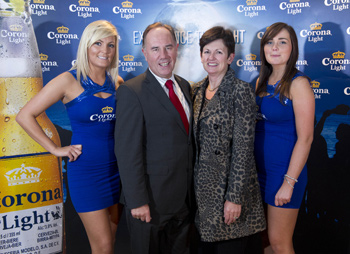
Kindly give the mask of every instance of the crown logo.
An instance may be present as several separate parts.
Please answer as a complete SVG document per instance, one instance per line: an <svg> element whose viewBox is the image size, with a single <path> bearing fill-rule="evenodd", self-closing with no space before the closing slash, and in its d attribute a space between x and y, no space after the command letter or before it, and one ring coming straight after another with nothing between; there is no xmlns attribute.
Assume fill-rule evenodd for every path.
<svg viewBox="0 0 350 254"><path fill-rule="evenodd" d="M258 0L246 0L247 5L256 5Z"/></svg>
<svg viewBox="0 0 350 254"><path fill-rule="evenodd" d="M42 170L38 168L32 167L27 167L23 164L22 163L21 168L17 168L9 171L4 175L7 178L8 182L8 186L13 186L18 185L31 183L35 183L40 181L40 175L42 172Z"/></svg>
<svg viewBox="0 0 350 254"><path fill-rule="evenodd" d="M312 88L319 88L320 84L321 83L314 80L310 82L312 86Z"/></svg>
<svg viewBox="0 0 350 254"><path fill-rule="evenodd" d="M43 61L47 61L48 57L49 56L42 53L40 53L39 56L40 56L40 60Z"/></svg>
<svg viewBox="0 0 350 254"><path fill-rule="evenodd" d="M57 28L58 33L68 33L69 29L70 28L64 27L62 24L62 26Z"/></svg>
<svg viewBox="0 0 350 254"><path fill-rule="evenodd" d="M45 2L45 0L33 0L33 3L44 4Z"/></svg>
<svg viewBox="0 0 350 254"><path fill-rule="evenodd" d="M300 0L290 0L290 2L300 2Z"/></svg>
<svg viewBox="0 0 350 254"><path fill-rule="evenodd" d="M11 31L22 31L23 27L21 25L13 24L15 25L10 25L9 27Z"/></svg>
<svg viewBox="0 0 350 254"><path fill-rule="evenodd" d="M114 108L110 107L106 106L107 107L102 108L102 112L105 113L112 113L113 109Z"/></svg>
<svg viewBox="0 0 350 254"><path fill-rule="evenodd" d="M246 60L256 60L256 55L252 54L248 54L247 56L246 54Z"/></svg>
<svg viewBox="0 0 350 254"><path fill-rule="evenodd" d="M122 3L122 7L125 8L132 8L133 4L133 3L127 0L123 2Z"/></svg>
<svg viewBox="0 0 350 254"><path fill-rule="evenodd" d="M123 60L126 61L133 61L134 60L134 56L133 56L129 54L124 56L123 55Z"/></svg>
<svg viewBox="0 0 350 254"><path fill-rule="evenodd" d="M345 53L343 52L337 51L339 52L336 52L332 53L333 58L338 59L343 59L345 57Z"/></svg>
<svg viewBox="0 0 350 254"><path fill-rule="evenodd" d="M316 22L310 25L311 30L321 30L322 26L322 24Z"/></svg>
<svg viewBox="0 0 350 254"><path fill-rule="evenodd" d="M80 6L90 6L90 1L88 0L80 0L78 1Z"/></svg>

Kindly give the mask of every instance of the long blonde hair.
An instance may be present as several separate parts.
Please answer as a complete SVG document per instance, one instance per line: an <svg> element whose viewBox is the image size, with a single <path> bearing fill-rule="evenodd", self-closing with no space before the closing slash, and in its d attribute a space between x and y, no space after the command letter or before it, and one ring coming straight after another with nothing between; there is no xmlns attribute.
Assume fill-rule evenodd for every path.
<svg viewBox="0 0 350 254"><path fill-rule="evenodd" d="M89 68L89 64L87 50L89 48L97 41L104 38L111 36L115 36L116 41L115 50L115 55L110 65L107 70L111 77L114 83L116 84L118 80L118 67L119 61L118 46L118 35L116 27L111 23L105 20L98 20L89 24L84 30L79 43L77 54L77 58L71 70L76 69L77 71L77 79L80 83L81 75L84 81L86 79L90 70Z"/></svg>

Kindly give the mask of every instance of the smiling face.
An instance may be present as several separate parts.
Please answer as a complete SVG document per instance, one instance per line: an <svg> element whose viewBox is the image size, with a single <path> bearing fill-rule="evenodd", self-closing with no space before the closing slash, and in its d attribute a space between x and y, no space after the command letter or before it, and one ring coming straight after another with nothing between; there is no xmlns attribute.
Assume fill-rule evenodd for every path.
<svg viewBox="0 0 350 254"><path fill-rule="evenodd" d="M277 35L270 40L265 43L264 48L264 52L266 59L267 62L273 66L286 66L291 54L292 50L292 45L289 33L286 29L282 29Z"/></svg>
<svg viewBox="0 0 350 254"><path fill-rule="evenodd" d="M201 61L205 70L206 70L209 75L224 75L228 69L228 65L231 64L234 58L234 52L229 55L228 54L228 50L224 43L222 39L218 39L211 42L204 46L201 55Z"/></svg>
<svg viewBox="0 0 350 254"><path fill-rule="evenodd" d="M177 50L178 46L174 40L170 32L165 28L161 27L157 27L149 31L147 35L145 40L145 44L142 51L148 63L149 67L153 73L162 78L169 78L172 76L172 72L175 66L177 54Z"/></svg>
<svg viewBox="0 0 350 254"><path fill-rule="evenodd" d="M109 67L113 60L115 56L116 39L115 36L110 36L105 38L98 40L92 44L90 48L88 48L87 52L89 63L90 70L91 70L95 68L102 68L106 69Z"/></svg>

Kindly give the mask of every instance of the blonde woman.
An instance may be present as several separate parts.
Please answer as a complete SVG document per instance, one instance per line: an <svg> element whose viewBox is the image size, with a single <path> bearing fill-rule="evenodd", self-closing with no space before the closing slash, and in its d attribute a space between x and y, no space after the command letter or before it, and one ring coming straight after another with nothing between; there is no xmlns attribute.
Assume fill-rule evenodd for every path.
<svg viewBox="0 0 350 254"><path fill-rule="evenodd" d="M118 206L120 186L119 181L119 175L116 158L114 154L114 130L116 101L115 100L115 91L122 79L118 75L118 35L115 26L108 21L100 20L88 25L83 32L78 49L76 64L68 71L63 73L49 82L18 114L16 120L34 140L55 156L67 156L69 160L67 173L69 190L72 202L82 221L88 236L93 254L113 254L114 238L120 216L120 210ZM73 134L70 146L58 147L48 138L35 119L39 115L59 100L65 104L71 124Z"/></svg>

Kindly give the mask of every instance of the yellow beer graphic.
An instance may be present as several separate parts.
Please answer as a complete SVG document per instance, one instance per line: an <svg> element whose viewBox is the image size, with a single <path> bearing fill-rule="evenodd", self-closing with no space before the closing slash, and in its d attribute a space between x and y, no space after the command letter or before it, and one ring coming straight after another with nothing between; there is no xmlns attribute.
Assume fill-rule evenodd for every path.
<svg viewBox="0 0 350 254"><path fill-rule="evenodd" d="M0 197L0 213L2 213L58 203L62 203L61 183L60 170L61 166L58 158L50 154L27 135L27 134L15 121L16 114L26 103L31 98L42 88L42 78L0 78L1 95L0 96L1 121L0 130L1 135L0 166L1 170L0 181L1 190ZM45 114L41 114L37 119L39 123L47 135L57 144L59 144L59 138L56 129ZM35 175L29 167L39 168L41 173L37 176L36 181L31 180ZM28 196L31 193L39 193L40 197L36 194L35 197ZM20 199L16 195L23 195ZM22 197L25 193L28 197ZM41 193L46 193L47 197Z"/></svg>
<svg viewBox="0 0 350 254"><path fill-rule="evenodd" d="M8 0L0 5L0 95L0 225L1 237L6 236L8 240L0 242L0 253L19 250L27 247L36 251L41 249L38 242L56 247L42 249L39 253L55 253L62 250L63 206L63 199L61 175L61 159L51 154L33 140L17 123L15 119L20 110L43 86L43 82L38 48L30 16L28 0ZM46 134L55 144L60 145L58 133L46 114L44 112L36 119ZM15 242L18 244L7 244L7 242Z"/></svg>

